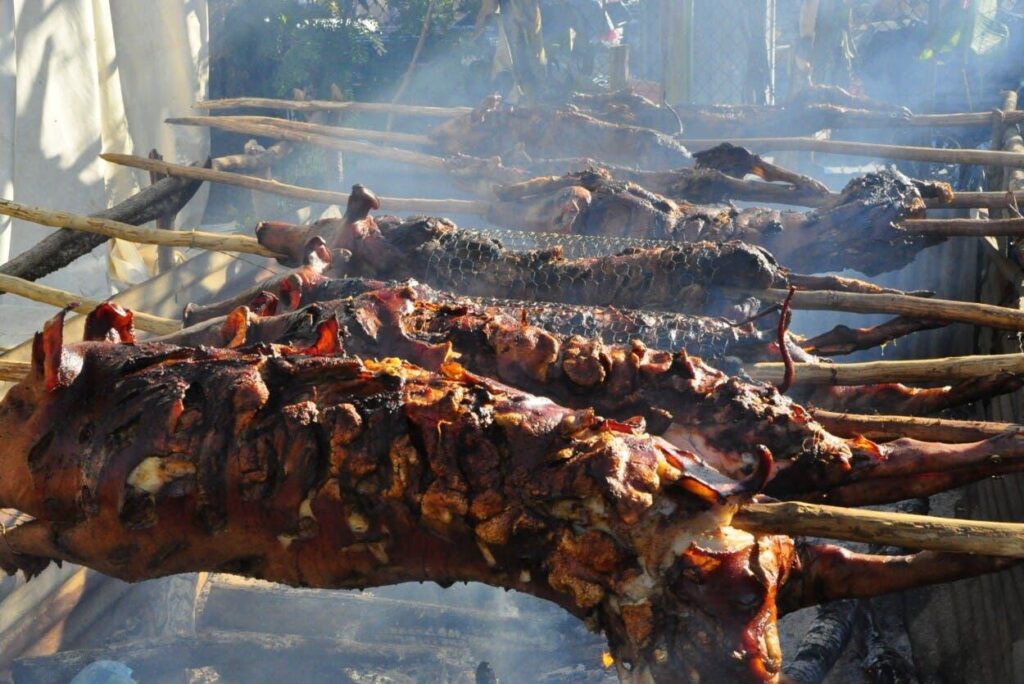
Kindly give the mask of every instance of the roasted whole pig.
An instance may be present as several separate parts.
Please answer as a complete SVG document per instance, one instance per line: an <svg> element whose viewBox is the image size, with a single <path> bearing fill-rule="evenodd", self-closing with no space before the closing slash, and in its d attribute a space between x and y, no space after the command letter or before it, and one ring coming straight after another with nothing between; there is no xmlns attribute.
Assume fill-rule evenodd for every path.
<svg viewBox="0 0 1024 684"><path fill-rule="evenodd" d="M344 218L321 220L305 226L263 221L255 228L259 242L280 255L282 263L296 265L307 261L311 240L323 240L325 250L346 274L384 280L416 279L437 288L465 295L636 309L649 308L672 312L724 316L739 321L755 314L761 302L747 292L797 285L811 289L836 289L859 292L883 292L882 288L850 278L797 276L782 268L765 249L739 241L701 241L642 247L611 238L560 238L547 249L508 249L501 240L481 232L460 230L447 219L415 217L404 221L388 216L378 221L368 213L379 206L375 195L359 184L353 188ZM519 232L509 238L529 240L530 235ZM576 248L580 256L565 256L565 249Z"/></svg>
<svg viewBox="0 0 1024 684"><path fill-rule="evenodd" d="M572 157L593 157L603 161L650 169L669 169L687 165L690 161L688 150L670 136L652 129L604 121L573 107L558 109L519 107L504 103L496 96L485 100L472 112L438 125L430 132L435 148L443 154L463 154L478 158L502 155L519 147L525 154L539 158L549 156L550 150L558 150L561 155Z"/></svg>
<svg viewBox="0 0 1024 684"><path fill-rule="evenodd" d="M773 387L732 378L691 355L652 349L641 343L609 344L579 335L554 332L530 323L524 311L509 311L435 293L420 285L396 285L373 288L358 296L325 301L280 316L260 317L244 309L156 340L186 346L236 346L275 342L299 348L330 347L334 337L340 335L347 353L363 358L399 357L431 371L454 359L475 374L498 379L519 389L576 408L592 408L608 418L639 425L681 447L702 454L702 458L730 476L741 477L757 464L749 445L762 444L773 454L776 466L764 491L772 496L857 505L893 501L949 488L951 482L965 482L1020 469L1024 462L1013 459L991 463L987 459L1003 444L999 438L969 454L956 449L956 458L941 457L937 451L914 441L880 445L864 439L845 440L830 435L799 405L780 395ZM878 397L880 388L867 388L864 393Z"/></svg>
<svg viewBox="0 0 1024 684"><path fill-rule="evenodd" d="M906 266L921 250L944 240L939 236L913 236L899 230L895 224L903 219L924 217L925 209L920 185L893 170L871 173L851 181L841 193L814 210L801 212L761 208L739 209L731 205L703 206L676 200L651 192L633 182L615 180L598 168L557 177L539 178L496 188L500 201L493 204L487 218L498 225L543 232L693 242L702 241L723 242L739 240L765 248L787 267L797 272L812 273L853 269L872 276Z"/></svg>
<svg viewBox="0 0 1024 684"><path fill-rule="evenodd" d="M771 470L772 456L762 447L755 472L739 483L719 474L699 457L630 426L526 394L447 363L435 374L396 360L366 361L330 355L336 344L306 349L266 346L240 351L143 343L86 342L65 346L59 318L35 338L32 373L1 401L0 502L35 518L5 531L0 563L8 571L37 572L52 560L75 562L129 581L191 571L225 571L304 587L353 588L419 580L447 583L469 580L515 589L551 600L605 634L623 682L778 682L781 662L775 618L790 609L841 597L869 595L993 570L1007 561L929 553L895 557L854 554L830 545L799 544L786 536L749 534L729 524L737 507L753 497Z"/></svg>

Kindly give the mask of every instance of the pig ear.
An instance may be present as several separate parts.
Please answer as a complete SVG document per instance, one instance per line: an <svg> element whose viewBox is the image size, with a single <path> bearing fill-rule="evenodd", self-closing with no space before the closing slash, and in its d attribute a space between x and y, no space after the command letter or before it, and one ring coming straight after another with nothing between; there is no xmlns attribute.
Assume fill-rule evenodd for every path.
<svg viewBox="0 0 1024 684"><path fill-rule="evenodd" d="M271 292L264 290L258 293L249 303L249 307L253 314L261 316L275 316L280 299Z"/></svg>
<svg viewBox="0 0 1024 684"><path fill-rule="evenodd" d="M59 388L68 386L77 376L81 368L82 360L78 355L63 346L63 330L65 317L68 311L76 307L77 303L60 311L56 316L45 323L42 332L37 333L33 339L32 356L33 373L43 381L47 391L53 391Z"/></svg>
<svg viewBox="0 0 1024 684"><path fill-rule="evenodd" d="M301 301L303 289L303 280L297 275L293 273L279 283L279 294L281 299L284 300L289 310L294 310L299 308Z"/></svg>
<svg viewBox="0 0 1024 684"><path fill-rule="evenodd" d="M246 342L249 320L250 310L244 306L240 306L228 313L221 330L223 343L223 346L230 349L234 349L241 346Z"/></svg>
<svg viewBox="0 0 1024 684"><path fill-rule="evenodd" d="M106 341L114 343L133 344L135 340L132 312L113 302L104 302L88 314L85 325L84 341Z"/></svg>
<svg viewBox="0 0 1024 684"><path fill-rule="evenodd" d="M332 262L332 251L327 245L326 241L321 236L317 235L309 239L304 247L304 255L303 263L312 267L319 273L322 273L328 269Z"/></svg>
<svg viewBox="0 0 1024 684"><path fill-rule="evenodd" d="M303 350L302 353L310 355L323 356L327 356L339 354L343 352L343 348L339 334L340 327L337 318L332 316L332 317L322 322L317 325L317 338L313 345Z"/></svg>

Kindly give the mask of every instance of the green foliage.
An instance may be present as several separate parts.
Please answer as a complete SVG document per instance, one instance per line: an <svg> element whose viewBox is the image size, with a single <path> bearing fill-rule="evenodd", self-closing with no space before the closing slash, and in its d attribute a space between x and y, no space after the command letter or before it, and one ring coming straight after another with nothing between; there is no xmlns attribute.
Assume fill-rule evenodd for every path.
<svg viewBox="0 0 1024 684"><path fill-rule="evenodd" d="M222 0L221 19L214 29L220 34L213 37L215 48L212 70L222 92L218 96L242 95L276 97L290 97L294 88L305 89L310 96L329 97L331 83L335 83L348 95L369 63L386 51L381 37L373 23L356 18L356 10L372 0L333 0L329 2L305 3L298 0Z"/></svg>

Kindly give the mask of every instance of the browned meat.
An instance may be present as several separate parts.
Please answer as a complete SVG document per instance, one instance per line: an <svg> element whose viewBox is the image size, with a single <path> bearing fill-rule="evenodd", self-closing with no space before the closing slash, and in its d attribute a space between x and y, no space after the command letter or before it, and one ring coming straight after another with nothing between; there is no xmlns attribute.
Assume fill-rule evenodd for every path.
<svg viewBox="0 0 1024 684"><path fill-rule="evenodd" d="M670 107L664 104L657 104L639 94L629 90L607 93L574 93L570 99L570 104L598 119L610 122L652 129L670 135L677 135L683 132L682 123L677 113Z"/></svg>
<svg viewBox="0 0 1024 684"><path fill-rule="evenodd" d="M689 152L670 136L651 129L602 121L575 108L557 109L516 107L502 103L499 97L486 100L472 112L439 125L432 131L431 136L437 150L445 155L461 154L482 158L505 154L517 149L532 157L543 158L556 150L562 155L573 157L593 157L603 161L653 169L670 169L686 165L689 161Z"/></svg>
<svg viewBox="0 0 1024 684"><path fill-rule="evenodd" d="M852 269L872 275L902 268L926 247L941 242L942 238L910 235L896 230L895 222L924 215L925 206L916 183L895 171L872 173L850 182L840 195L823 206L806 213L759 208L739 209L732 206L702 206L677 202L626 181L616 181L600 171L585 171L558 178L541 178L498 189L498 195L507 201L497 202L487 218L500 225L543 232L679 241L742 241L764 247L792 271L811 273Z"/></svg>
<svg viewBox="0 0 1024 684"><path fill-rule="evenodd" d="M377 200L361 186L354 186L345 219L319 221L307 227L264 222L255 229L260 242L287 256L288 263L301 263L311 234L321 236L330 250L342 252L347 274L373 278L399 280L411 277L438 288L465 295L501 297L535 301L631 308L653 308L665 311L746 318L756 312L758 301L722 288L761 289L786 285L786 274L765 250L739 242L696 242L646 249L627 249L609 256L566 258L562 249L513 251L483 234L460 230L448 220L434 218L376 221L367 215Z"/></svg>
<svg viewBox="0 0 1024 684"><path fill-rule="evenodd" d="M348 354L366 358L399 357L432 371L454 358L474 373L504 381L517 388L577 408L593 408L604 416L631 423L641 420L651 434L663 435L677 446L697 454L723 472L739 478L752 468L751 445L765 445L775 457L776 468L765 492L783 498L846 496L847 503L856 503L855 494L869 504L906 498L898 485L867 487L894 468L906 469L903 448L860 440L840 440L828 434L805 411L768 386L743 382L711 368L696 357L651 349L635 341L620 346L573 334L560 334L529 323L525 311L506 311L465 300L441 296L422 286L397 285L374 290L359 296L324 302L286 315L260 318L238 310L220 321L157 339L168 343L235 347L260 343L285 343L302 349L324 346L324 329L341 336ZM924 491L951 467L946 463L921 468L932 478L914 477L915 492ZM955 464L960 477L992 475L987 465L964 461ZM1016 471L1024 462L995 464L1001 472Z"/></svg>
<svg viewBox="0 0 1024 684"><path fill-rule="evenodd" d="M218 570L305 587L369 587L406 581L480 581L549 599L605 633L624 682L716 681L777 682L781 663L775 619L780 612L821 600L873 594L992 570L1004 562L923 554L894 560L845 552L830 546L797 546L786 536L752 535L730 525L735 507L754 495L772 461L765 450L756 474L741 484L724 478L693 455L628 425L573 411L445 364L438 375L401 362L317 356L282 347L241 352L99 342L63 346L59 320L36 339L33 373L1 402L0 505L18 508L36 519L6 531L0 562L7 571L36 572L52 560L69 560L130 581L182 572Z"/></svg>

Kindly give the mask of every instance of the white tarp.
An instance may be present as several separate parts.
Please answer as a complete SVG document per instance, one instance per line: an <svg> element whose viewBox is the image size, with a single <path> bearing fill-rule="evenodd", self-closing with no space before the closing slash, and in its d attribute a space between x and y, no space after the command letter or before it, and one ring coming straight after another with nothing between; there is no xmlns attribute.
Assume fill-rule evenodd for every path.
<svg viewBox="0 0 1024 684"><path fill-rule="evenodd" d="M208 134L200 128L174 128L162 123L166 117L190 114L192 103L206 95L208 32L206 0L0 0L0 196L27 204L88 214L118 203L148 183L147 174L104 163L96 157L102 150L145 155L154 147L169 161L202 160L209 152ZM102 297L109 293L108 274L111 281L139 281L147 276L146 260L133 246L121 243L97 251L44 281L49 284L85 295ZM29 248L50 231L0 216L0 262ZM178 225L196 225L200 220L206 196L202 191L179 216Z"/></svg>

